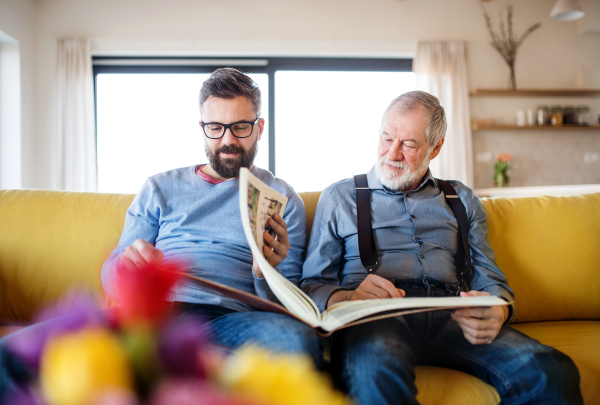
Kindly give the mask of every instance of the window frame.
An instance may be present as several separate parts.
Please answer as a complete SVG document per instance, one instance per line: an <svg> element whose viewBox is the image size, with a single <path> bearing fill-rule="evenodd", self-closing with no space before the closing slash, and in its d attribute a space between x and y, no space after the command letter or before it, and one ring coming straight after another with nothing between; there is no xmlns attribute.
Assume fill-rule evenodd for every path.
<svg viewBox="0 0 600 405"><path fill-rule="evenodd" d="M246 73L267 73L269 86L268 91L269 119L268 123L269 131L268 169L271 173L276 174L276 140L275 121L276 117L275 102L275 72L280 71L306 71L383 72L412 72L412 58L376 58L354 57L261 57L257 56L249 57L163 57L93 56L92 60L94 84L94 112L97 119L97 74L113 73L118 74L203 73L210 73L221 67L232 67ZM97 123L96 125L96 143L97 141Z"/></svg>

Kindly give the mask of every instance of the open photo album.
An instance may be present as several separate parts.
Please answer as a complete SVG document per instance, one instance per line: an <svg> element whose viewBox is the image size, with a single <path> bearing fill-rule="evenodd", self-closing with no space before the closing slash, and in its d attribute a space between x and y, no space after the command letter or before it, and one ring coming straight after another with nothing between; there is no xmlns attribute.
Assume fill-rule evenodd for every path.
<svg viewBox="0 0 600 405"><path fill-rule="evenodd" d="M247 168L241 168L239 182L240 211L244 232L252 252L269 286L282 305L261 298L239 290L186 274L184 276L206 290L238 300L263 310L287 314L311 326L321 335L326 336L342 328L378 319L426 311L472 307L485 307L508 304L505 300L492 296L470 297L431 297L397 298L347 301L335 304L322 313L312 299L269 264L263 253L264 240L263 235L265 231L270 231L266 221L276 212L283 217L287 202L287 198L266 185L252 174Z"/></svg>

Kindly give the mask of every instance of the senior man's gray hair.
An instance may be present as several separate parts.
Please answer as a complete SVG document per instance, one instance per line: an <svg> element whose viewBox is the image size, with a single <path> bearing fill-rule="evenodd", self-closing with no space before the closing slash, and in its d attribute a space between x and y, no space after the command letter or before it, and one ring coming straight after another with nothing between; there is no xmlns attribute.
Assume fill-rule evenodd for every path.
<svg viewBox="0 0 600 405"><path fill-rule="evenodd" d="M386 109L382 121L382 126L388 113L392 109L401 114L408 113L420 108L428 118L429 122L426 128L426 137L429 148L433 148L445 136L447 125L444 109L440 104L438 98L426 92L420 91L411 91L402 94L393 100Z"/></svg>

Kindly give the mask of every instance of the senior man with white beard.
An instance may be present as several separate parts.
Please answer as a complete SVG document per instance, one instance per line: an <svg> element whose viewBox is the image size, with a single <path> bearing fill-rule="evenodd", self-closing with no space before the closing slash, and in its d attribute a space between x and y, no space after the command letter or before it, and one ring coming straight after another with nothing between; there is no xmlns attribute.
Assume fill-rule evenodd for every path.
<svg viewBox="0 0 600 405"><path fill-rule="evenodd" d="M514 317L514 295L504 275L498 267L487 237L486 213L471 189L456 180L445 183L457 195L465 209L471 266L468 289L460 276L457 249L464 251L458 241L459 225L442 189L444 183L434 178L428 168L430 160L438 155L444 142L446 123L444 111L437 98L425 92L414 91L403 94L391 102L384 114L379 138L378 161L366 176L366 185L358 184L359 180L347 179L335 183L324 190L317 207L300 284L322 310L340 301L397 297L460 296L494 295L507 300L511 306L426 312L374 321L337 331L332 337L332 366L341 386L347 390L358 405L377 404L416 404L416 391L414 366L418 364L453 368L473 375L494 386L500 394L502 403L582 404L577 367L566 355L505 325ZM374 274L363 266L359 246L357 210L361 212L370 212L375 264ZM355 196L361 188L370 190L370 201L362 211Z"/></svg>

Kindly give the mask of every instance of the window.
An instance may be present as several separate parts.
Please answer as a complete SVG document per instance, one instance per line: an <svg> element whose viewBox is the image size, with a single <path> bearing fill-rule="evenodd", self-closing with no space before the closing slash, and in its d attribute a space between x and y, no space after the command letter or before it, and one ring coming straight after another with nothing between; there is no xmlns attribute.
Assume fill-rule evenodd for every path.
<svg viewBox="0 0 600 405"><path fill-rule="evenodd" d="M414 75L411 71L411 61L404 59L357 59L289 58L216 60L212 59L154 59L94 58L96 97L98 166L99 192L136 193L148 176L167 170L206 162L203 136L199 126L198 94L202 83L212 71L221 66L232 66L250 74L260 87L263 97L262 116L267 122L255 163L284 179L298 191L319 190L340 179L368 171L376 159L377 136L382 114L389 101L403 92L414 89Z"/></svg>
<svg viewBox="0 0 600 405"><path fill-rule="evenodd" d="M96 76L98 190L102 192L135 193L149 176L168 170L207 162L203 136L199 126L200 117L198 101L200 86L209 77L208 73L197 74L189 73L135 74L119 73L115 74L100 74ZM255 163L260 167L268 167L268 129L266 128ZM252 78L267 95L269 83L265 74L251 74ZM262 117L268 122L268 100L264 100Z"/></svg>
<svg viewBox="0 0 600 405"><path fill-rule="evenodd" d="M277 135L276 150L276 174L287 181L298 191L312 191L321 190L333 182L367 172L375 162L379 129L383 112L391 100L406 91L415 89L414 73L398 72L278 71L275 76L276 89L275 108L277 114L275 126Z"/></svg>

